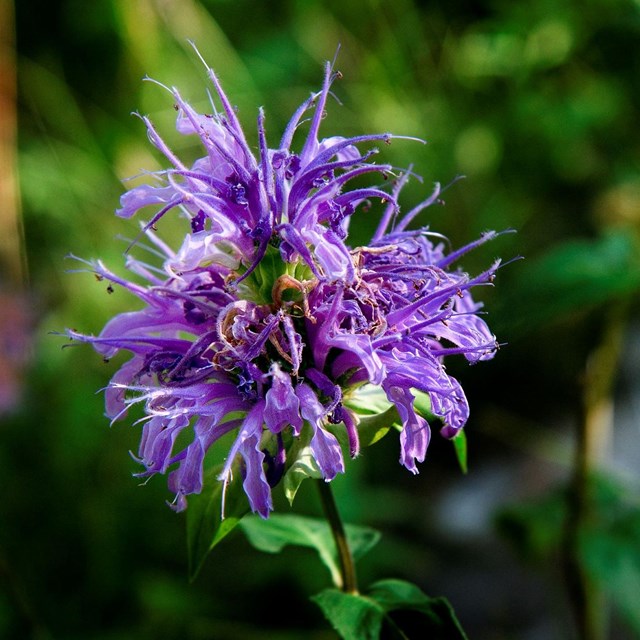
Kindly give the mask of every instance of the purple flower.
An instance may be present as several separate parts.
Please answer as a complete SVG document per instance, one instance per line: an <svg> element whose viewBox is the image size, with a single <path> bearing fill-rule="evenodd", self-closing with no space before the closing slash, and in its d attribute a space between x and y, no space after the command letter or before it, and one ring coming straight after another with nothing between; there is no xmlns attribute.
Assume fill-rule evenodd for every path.
<svg viewBox="0 0 640 640"><path fill-rule="evenodd" d="M123 195L118 215L128 218L149 205L157 210L143 229L151 253L160 258L153 265L128 255L127 264L136 281L119 278L99 261L88 263L98 277L131 291L143 303L141 309L115 316L97 337L69 331L71 338L90 343L107 359L124 349L133 357L117 371L106 391L107 416L118 421L133 404L143 404L142 435L138 455L143 477L167 472L176 510L186 508L186 497L203 489L203 461L209 449L227 432L235 435L218 479L226 485L239 473L252 510L266 518L272 508L271 491L295 461L296 452L309 451L319 475L328 481L344 470L342 434L352 457L358 455L360 413L354 400L363 389L379 387L387 406L396 405L400 424L400 462L415 474L425 457L430 435L429 424L414 406L417 393L428 396L433 414L441 418L443 436L454 437L467 421L469 410L461 385L446 372L443 362L447 355L462 354L472 363L493 357L498 344L478 312L481 306L471 298L470 288L491 283L499 262L474 278L452 267L461 255L496 236L492 231L461 250L448 252L442 238L424 228L409 230L413 218L439 198L439 186L419 205L401 216L397 198L411 172L395 177L389 190L377 186L349 188L352 179L368 174L378 182L394 174L391 166L372 162L375 141L390 142L391 134L319 138L320 124L335 74L327 63L322 89L308 98L293 115L277 148L267 147L262 109L258 116L258 155L252 152L234 110L212 70L207 70L222 107L218 113L199 115L174 88L169 90L178 108L177 131L199 137L206 155L187 166L167 146L147 117L143 117L150 140L166 156L171 168L151 174L152 184L137 186ZM373 199L386 203L370 246L351 248L347 242L350 218ZM188 220L186 236L175 253L151 228L174 208ZM308 118L310 122L305 140L293 150L294 136ZM176 446L179 435L189 433L185 448Z"/></svg>

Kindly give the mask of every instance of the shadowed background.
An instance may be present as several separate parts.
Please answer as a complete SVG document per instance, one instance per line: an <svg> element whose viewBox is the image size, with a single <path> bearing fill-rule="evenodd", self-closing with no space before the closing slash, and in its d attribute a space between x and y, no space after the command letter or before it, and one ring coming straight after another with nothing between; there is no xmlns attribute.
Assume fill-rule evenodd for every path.
<svg viewBox="0 0 640 640"><path fill-rule="evenodd" d="M379 158L402 169L411 163L424 182L410 181L400 202L406 209L425 197L434 184L467 175L446 192L446 206L429 208L418 221L449 237L454 247L474 240L484 229L517 229L464 258L465 271L479 272L495 258L527 257L500 270L495 288L481 290L490 325L505 346L490 363L450 362L469 397L472 414L467 427L470 472L461 476L451 445L435 433L419 477L399 467L397 438L391 436L361 454L333 484L345 520L380 528L384 541L360 564L361 582L392 576L415 581L427 594L448 596L471 638L542 640L573 637L572 606L580 610L570 566L573 550L563 549L563 493L571 480L599 470L587 532L571 538L606 617L602 638L640 638L640 617L632 595L640 592L639 431L640 327L638 323L640 196L640 55L640 4L631 0L509 2L324 1L71 0L0 2L2 106L1 135L0 421L0 638L222 638L334 638L309 596L328 585L328 575L309 550L288 549L280 556L260 555L238 534L213 553L197 582L188 585L184 517L168 510L165 478L155 477L142 489L130 475L139 469L126 452L137 450L140 429L127 420L109 429L99 391L115 370L88 347L61 348L66 339L51 334L69 327L97 333L108 318L136 303L121 290L111 294L89 274L69 274L68 254L101 259L122 274L123 252L138 226L114 217L124 178L162 166L133 111L148 114L179 156L197 158L195 141L175 134L172 96L143 76L174 86L197 108L207 112L207 74L186 40L191 38L219 76L253 144L258 105L266 108L268 139L275 146L294 108L321 84L323 62L335 56L344 79L336 81L322 132L327 136L388 131L427 139L428 145L396 139ZM365 244L376 225L378 209L353 216L350 241ZM316 495L304 484L294 509L317 513ZM164 238L182 238L182 226L166 218L159 227Z"/></svg>

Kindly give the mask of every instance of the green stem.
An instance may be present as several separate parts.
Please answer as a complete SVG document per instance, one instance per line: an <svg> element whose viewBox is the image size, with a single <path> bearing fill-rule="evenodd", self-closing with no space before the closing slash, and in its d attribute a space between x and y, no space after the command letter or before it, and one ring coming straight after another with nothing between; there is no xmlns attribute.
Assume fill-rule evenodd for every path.
<svg viewBox="0 0 640 640"><path fill-rule="evenodd" d="M619 363L628 313L628 299L613 304L606 319L601 340L590 356L584 373L582 414L578 424L578 435L572 485L568 505L568 515L565 530L565 571L570 598L574 611L580 640L604 640L607 630L607 599L598 585L594 583L585 570L580 551L580 532L594 523L598 515L595 511L593 477L605 458L612 436L612 399L613 387Z"/></svg>
<svg viewBox="0 0 640 640"><path fill-rule="evenodd" d="M342 578L342 583L341 588L344 593L358 594L357 580L354 561L343 524L339 514L330 484L322 479L318 479L317 483L323 510L331 528L336 545Z"/></svg>

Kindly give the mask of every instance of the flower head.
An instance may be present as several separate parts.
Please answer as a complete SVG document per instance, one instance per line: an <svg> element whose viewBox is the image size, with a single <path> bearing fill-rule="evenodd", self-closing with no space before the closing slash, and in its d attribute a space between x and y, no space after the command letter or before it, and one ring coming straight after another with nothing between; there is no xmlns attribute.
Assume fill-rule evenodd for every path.
<svg viewBox="0 0 640 640"><path fill-rule="evenodd" d="M293 115L277 148L267 147L264 111L258 111L258 155L251 150L237 117L213 70L208 71L222 108L213 114L198 114L175 89L169 89L178 108L177 131L199 137L206 154L187 166L165 144L148 118L143 117L150 141L165 155L171 167L150 175L153 181L124 193L118 215L128 218L147 206L157 209L142 231L162 264L153 266L129 255L126 264L138 281L121 279L98 260L89 264L98 276L130 291L142 301L142 309L115 316L96 337L69 331L72 338L90 343L107 359L124 349L133 355L117 372L105 392L107 414L113 421L122 418L133 403L145 406L138 458L145 476L168 472L176 510L186 508L187 496L203 490L203 461L209 449L227 432L235 435L218 480L227 484L239 472L252 510L266 517L272 508L271 492L304 448L319 476L328 481L345 470L340 435L352 456L358 455L360 416L353 399L373 386L385 395L387 406L395 405L400 420L400 462L414 474L425 457L431 429L415 406L415 394L426 394L445 437L454 437L467 421L469 410L461 385L445 371L445 356L462 353L471 363L492 358L498 344L478 312L481 306L471 298L470 288L492 282L498 263L474 278L452 266L463 253L496 236L492 231L461 250L447 252L444 240L424 228L410 231L409 225L420 212L440 198L439 186L419 205L401 216L397 199L411 172L397 176L388 190L375 185L349 189L352 179L369 174L377 182L393 173L391 166L373 163L375 141L390 142L391 134L320 138L320 124L335 72L327 63L322 89L308 98ZM376 198L386 204L370 246L352 248L348 243L349 220L367 203ZM187 219L187 234L176 252L159 239L151 228L172 209ZM303 144L294 146L294 137L310 112L310 123ZM185 448L176 446L181 433L189 433Z"/></svg>

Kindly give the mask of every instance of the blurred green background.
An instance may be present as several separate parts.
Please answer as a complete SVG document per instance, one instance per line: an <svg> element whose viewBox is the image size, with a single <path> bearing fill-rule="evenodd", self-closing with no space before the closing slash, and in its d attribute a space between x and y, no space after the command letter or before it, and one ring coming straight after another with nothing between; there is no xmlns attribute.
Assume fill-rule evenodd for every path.
<svg viewBox="0 0 640 640"><path fill-rule="evenodd" d="M577 637L571 610L581 610L570 577L579 575L599 604L604 638L640 638L640 516L640 326L638 322L640 198L640 3L636 0L443 1L233 0L0 0L2 31L2 237L0 405L0 637L50 639L225 639L335 637L308 597L329 584L328 576L309 550L289 549L281 556L260 555L238 534L213 554L195 584L188 584L184 517L168 510L165 478L157 477L142 488L130 474L138 469L126 452L137 448L139 429L125 422L108 429L99 393L118 365L105 363L89 348L61 349L64 339L51 334L69 327L92 333L133 302L121 290L109 296L90 274L70 274L66 254L100 258L122 274L124 242L138 227L113 215L126 177L162 166L133 110L149 115L174 149L188 159L198 152L192 140L176 135L171 97L144 75L180 88L184 97L206 112L208 102L206 73L186 40L191 38L220 77L253 142L258 105L266 106L268 139L275 145L291 113L322 81L322 63L340 49L337 66L342 73L322 127L326 136L385 131L424 138L428 145L396 140L379 158L400 168L412 164L425 183L410 182L401 204L410 208L437 182L467 175L446 193L447 206L428 209L419 222L449 236L454 246L473 241L484 229L517 229L464 258L465 269L476 273L497 257L526 256L500 271L495 289L481 291L491 326L504 346L493 361L473 367L451 362L471 402L469 476L460 476L451 444L435 436L419 477L399 467L397 438L387 438L354 461L334 485L345 520L380 528L384 541L360 566L362 583L391 576L412 580L429 594L449 597L471 638L545 640ZM377 221L374 210L353 220L352 243L365 243ZM566 517L575 511L587 524L574 536L564 536ZM304 487L297 508L316 513L316 494ZM594 492L583 490L593 469L601 475ZM12 166L17 166L19 198L11 196ZM562 502L572 480L581 499ZM166 239L179 227L164 219L160 228ZM17 105L17 158L15 153L12 107ZM11 99L14 73L18 80L17 98ZM571 570L574 555L581 571Z"/></svg>

